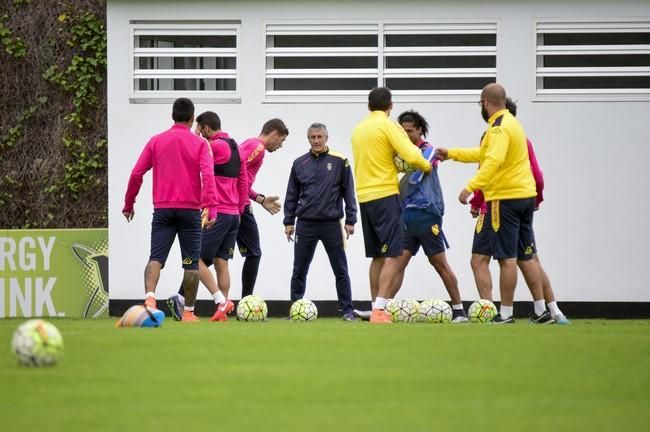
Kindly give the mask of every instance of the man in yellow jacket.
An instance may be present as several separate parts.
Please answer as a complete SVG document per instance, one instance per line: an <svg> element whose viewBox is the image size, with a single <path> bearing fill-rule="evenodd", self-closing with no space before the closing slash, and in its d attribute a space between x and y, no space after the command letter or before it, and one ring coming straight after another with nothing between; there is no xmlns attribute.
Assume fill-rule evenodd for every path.
<svg viewBox="0 0 650 432"><path fill-rule="evenodd" d="M370 114L355 127L351 138L354 161L354 171L361 218L366 256L372 258L369 274L371 295L373 302L373 310L370 319L370 323L391 323L390 316L385 311L388 296L393 290L400 269L398 259L402 252L403 223L399 198L397 171L393 161L396 153L412 166L427 173L431 172L431 165L411 142L401 126L388 118L392 107L392 96L390 90L384 87L376 87L369 93L368 104Z"/></svg>
<svg viewBox="0 0 650 432"><path fill-rule="evenodd" d="M489 240L493 256L499 262L501 274L500 281L501 306L499 314L494 319L494 323L514 323L513 312L514 293L517 279L517 260L528 268L530 277L529 285L534 301L534 311L530 322L544 324L554 322L544 303L541 274L537 261L533 259L535 252L535 241L532 226L535 207L536 185L530 168L525 131L518 121L506 108L506 93L504 88L496 82L488 85L482 90L480 102L481 113L488 126L483 136L479 147L463 149L459 148L446 149L441 147L436 150L437 157L442 160L451 159L461 162L479 162L479 170L460 193L459 199L462 204L467 204L469 196L477 189L482 190L488 205L485 226L491 227Z"/></svg>

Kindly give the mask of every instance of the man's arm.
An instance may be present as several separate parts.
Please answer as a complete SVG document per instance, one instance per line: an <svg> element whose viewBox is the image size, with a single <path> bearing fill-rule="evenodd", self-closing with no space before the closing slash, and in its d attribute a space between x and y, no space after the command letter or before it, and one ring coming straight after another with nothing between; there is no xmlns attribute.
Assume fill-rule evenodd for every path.
<svg viewBox="0 0 650 432"><path fill-rule="evenodd" d="M357 221L357 206L355 194L354 182L350 166L349 161L345 158L343 169L343 180L342 184L343 190L343 196L345 203L345 226L354 226Z"/></svg>
<svg viewBox="0 0 650 432"><path fill-rule="evenodd" d="M543 196L544 185L544 181L543 174L537 160L531 141L527 139L527 144L530 164L532 173L535 180L537 193L536 200L536 207L538 207L544 199Z"/></svg>
<svg viewBox="0 0 650 432"><path fill-rule="evenodd" d="M211 149L209 144L203 143L202 142L199 162L202 184L202 208L208 209L208 221L206 222L206 226L212 225L217 216L218 197L216 189L216 181L214 177L214 161Z"/></svg>
<svg viewBox="0 0 650 432"><path fill-rule="evenodd" d="M447 156L448 158L459 162L468 163L478 163L480 160L480 147L475 147L471 148L452 148L448 150Z"/></svg>
<svg viewBox="0 0 650 432"><path fill-rule="evenodd" d="M150 142L144 148L135 165L131 173L125 195L125 201L122 213L128 221L132 220L134 213L134 203L142 184L144 174L152 168L153 157L152 156Z"/></svg>
<svg viewBox="0 0 650 432"><path fill-rule="evenodd" d="M476 175L471 179L465 189L471 192L477 189L484 190L487 185L491 182L496 172L505 160L506 155L510 144L510 139L506 131L498 127L492 127L489 132L489 143L483 160Z"/></svg>
<svg viewBox="0 0 650 432"><path fill-rule="evenodd" d="M248 176L246 160L240 148L239 152L240 160L240 171L239 176L237 181L238 197L238 203L239 213L243 214L245 208L249 201L248 198L249 187L248 182Z"/></svg>
<svg viewBox="0 0 650 432"><path fill-rule="evenodd" d="M296 212L301 186L297 178L295 171L295 163L291 169L288 181L284 205L284 217L283 224L286 226L291 226L295 225Z"/></svg>

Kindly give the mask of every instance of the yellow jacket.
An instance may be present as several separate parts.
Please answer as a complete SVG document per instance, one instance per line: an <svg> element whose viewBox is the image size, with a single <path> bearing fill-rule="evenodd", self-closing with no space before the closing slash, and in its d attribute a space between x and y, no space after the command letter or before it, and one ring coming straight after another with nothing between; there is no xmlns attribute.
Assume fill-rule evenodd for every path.
<svg viewBox="0 0 650 432"><path fill-rule="evenodd" d="M459 148L448 149L448 158L462 162L476 162L480 164L478 172L467 184L466 189L473 192L478 189L482 190L486 201L506 199L522 199L536 196L536 185L530 166L525 131L516 118L510 114L506 108L492 115L488 121L488 127L482 138L480 147L463 149Z"/></svg>
<svg viewBox="0 0 650 432"><path fill-rule="evenodd" d="M354 164L354 172L358 201L361 203L379 199L399 193L398 188L397 172L393 160L396 153L400 155L410 165L427 173L431 171L431 165L422 155L418 147L413 145L401 126L389 119L387 114L383 111L373 111L355 127L351 139Z"/></svg>

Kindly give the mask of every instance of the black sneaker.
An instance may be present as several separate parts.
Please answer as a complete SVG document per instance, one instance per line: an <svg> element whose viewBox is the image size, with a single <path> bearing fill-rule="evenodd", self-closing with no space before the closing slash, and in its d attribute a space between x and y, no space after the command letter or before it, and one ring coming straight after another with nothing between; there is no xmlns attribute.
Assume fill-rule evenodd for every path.
<svg viewBox="0 0 650 432"><path fill-rule="evenodd" d="M352 322L357 321L357 318L353 312L349 312L347 313L346 313L342 316L342 320L348 322Z"/></svg>
<svg viewBox="0 0 650 432"><path fill-rule="evenodd" d="M551 324L555 323L555 321L549 311L546 311L542 314L538 316L534 312L531 316L529 322L532 324Z"/></svg>
<svg viewBox="0 0 650 432"><path fill-rule="evenodd" d="M508 318L504 319L502 318L500 314L498 314L493 318L492 323L495 324L514 324L515 322L514 317L512 316Z"/></svg>
<svg viewBox="0 0 650 432"><path fill-rule="evenodd" d="M451 322L454 323L464 323L468 322L468 318L464 310L453 310L453 313Z"/></svg>

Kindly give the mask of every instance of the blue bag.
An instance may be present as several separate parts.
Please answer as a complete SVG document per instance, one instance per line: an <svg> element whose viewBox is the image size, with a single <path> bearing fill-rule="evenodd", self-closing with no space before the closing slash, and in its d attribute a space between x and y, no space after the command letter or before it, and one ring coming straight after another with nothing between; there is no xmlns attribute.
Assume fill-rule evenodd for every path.
<svg viewBox="0 0 650 432"><path fill-rule="evenodd" d="M440 228L442 227L442 217L444 213L444 201L440 184L436 169L433 169L430 174L425 174L420 171L416 171L409 176L405 176L402 180L400 190L402 201L402 205L403 217L406 230L409 234L417 235L429 231L436 225ZM434 154L434 148L428 148L423 154L426 160L432 161Z"/></svg>

